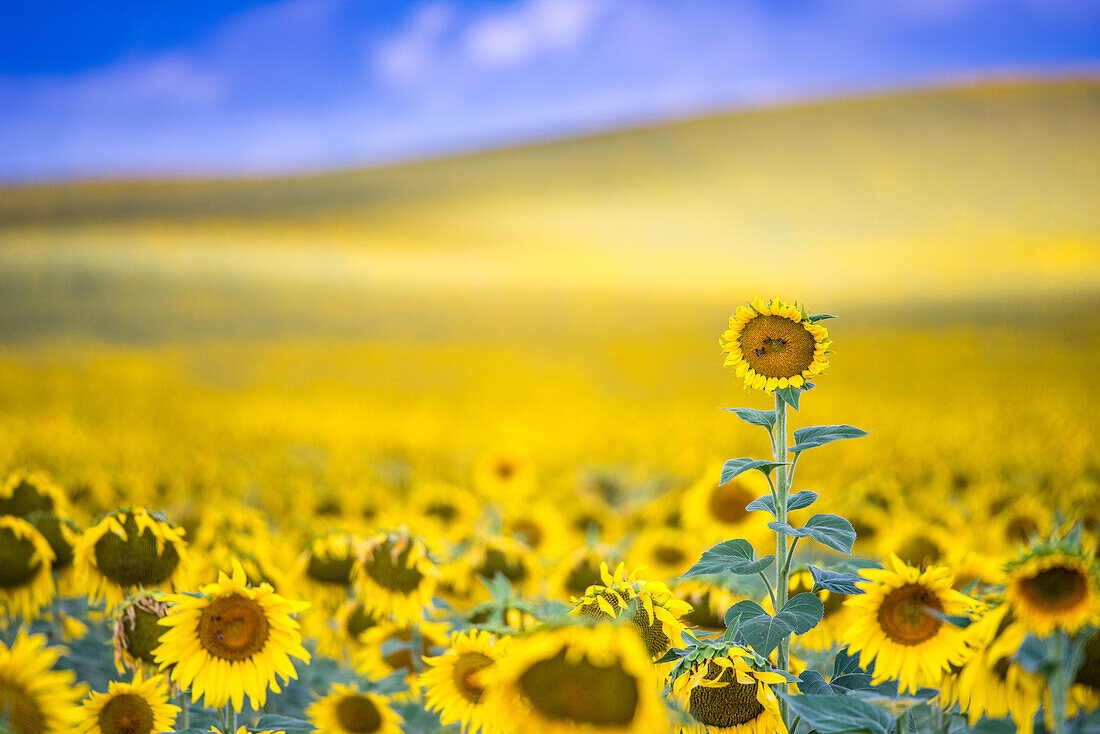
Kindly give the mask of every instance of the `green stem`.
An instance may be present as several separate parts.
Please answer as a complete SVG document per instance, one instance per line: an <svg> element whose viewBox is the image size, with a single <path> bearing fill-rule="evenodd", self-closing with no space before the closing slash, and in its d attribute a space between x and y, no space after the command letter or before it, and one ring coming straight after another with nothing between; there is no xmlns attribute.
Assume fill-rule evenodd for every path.
<svg viewBox="0 0 1100 734"><path fill-rule="evenodd" d="M1054 657L1056 665L1052 678L1048 683L1051 695L1051 712L1053 723L1053 734L1065 734L1065 716L1068 692L1068 683L1066 678L1065 641L1066 636L1064 632L1057 629L1054 633Z"/></svg>
<svg viewBox="0 0 1100 734"><path fill-rule="evenodd" d="M775 589L776 595L775 610L776 614L787 603L789 590L789 570L787 536L782 533L776 532L776 572ZM777 392L775 398L776 425L773 440L773 462L784 464L787 460L787 405ZM782 523L787 523L787 499L790 488L788 467L780 466L776 468L776 508L777 520ZM777 669L783 672L789 672L789 649L790 641L789 637L780 642L777 658ZM785 702L781 702L781 711L785 722L789 721L789 713Z"/></svg>
<svg viewBox="0 0 1100 734"><path fill-rule="evenodd" d="M224 712L225 726L226 726L225 730L226 734L236 734L237 728L237 714L231 703L228 703L225 708Z"/></svg>
<svg viewBox="0 0 1100 734"><path fill-rule="evenodd" d="M190 713L187 698L187 692L183 691L178 695L178 704L181 710L180 717L181 727L185 730L190 728Z"/></svg>
<svg viewBox="0 0 1100 734"><path fill-rule="evenodd" d="M769 597L771 601L773 607L773 611L775 611L775 606L777 602L777 598L774 590L765 573L762 570L759 574L768 589Z"/></svg>

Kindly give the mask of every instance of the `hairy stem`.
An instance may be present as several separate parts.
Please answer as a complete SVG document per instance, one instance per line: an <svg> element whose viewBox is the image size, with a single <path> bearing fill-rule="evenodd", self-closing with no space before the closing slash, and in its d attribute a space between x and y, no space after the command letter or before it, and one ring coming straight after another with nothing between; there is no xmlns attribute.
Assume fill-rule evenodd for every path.
<svg viewBox="0 0 1100 734"><path fill-rule="evenodd" d="M788 600L789 582L789 570L787 536L782 533L776 532L776 545L775 614L779 611ZM777 392L775 398L776 425L773 441L773 462L784 464L787 460L787 407L785 402ZM790 475L786 466L778 466L776 470L776 508L777 520L782 523L787 523L787 499L790 489ZM790 637L781 641L778 650L777 669L788 673ZM785 702L781 702L781 710L785 721L789 721L789 713Z"/></svg>

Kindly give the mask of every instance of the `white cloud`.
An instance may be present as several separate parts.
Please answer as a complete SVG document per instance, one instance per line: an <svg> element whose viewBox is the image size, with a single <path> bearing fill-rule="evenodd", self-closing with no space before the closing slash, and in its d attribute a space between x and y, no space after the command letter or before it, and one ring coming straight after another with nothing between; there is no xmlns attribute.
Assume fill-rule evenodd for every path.
<svg viewBox="0 0 1100 734"><path fill-rule="evenodd" d="M606 10L607 4L602 0L526 0L515 7L487 14L471 22L464 35L464 48L470 59L486 66L509 66L526 61L547 51L566 50L581 42L589 33Z"/></svg>
<svg viewBox="0 0 1100 734"><path fill-rule="evenodd" d="M417 9L406 26L395 36L381 43L375 50L373 56L374 66L383 79L395 83L406 83L419 77L432 66L436 59L440 42L452 23L455 16L454 7L444 3L431 3Z"/></svg>

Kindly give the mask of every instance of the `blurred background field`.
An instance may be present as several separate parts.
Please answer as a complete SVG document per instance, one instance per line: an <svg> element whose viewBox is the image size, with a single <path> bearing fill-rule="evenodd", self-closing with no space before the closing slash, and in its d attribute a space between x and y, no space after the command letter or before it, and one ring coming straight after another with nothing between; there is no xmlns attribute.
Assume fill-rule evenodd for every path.
<svg viewBox="0 0 1100 734"><path fill-rule="evenodd" d="M416 471L464 481L474 458L497 451L533 458L543 477L569 477L589 466L640 479L669 474L691 481L718 459L761 453L761 438L718 406L766 405L723 369L718 339L731 308L757 294L793 299L842 318L828 322L837 350L829 373L806 399L796 425L847 422L874 432L867 440L829 448L834 468L806 466L807 480L840 494L857 476L918 491L922 483L1012 482L1023 496L1058 490L1096 498L1099 481L1096 367L1100 344L1100 81L1081 80L967 86L740 112L496 152L306 177L24 185L0 191L0 465L44 467L66 482L131 476L134 485L206 481L239 492L301 486L357 485Z"/></svg>

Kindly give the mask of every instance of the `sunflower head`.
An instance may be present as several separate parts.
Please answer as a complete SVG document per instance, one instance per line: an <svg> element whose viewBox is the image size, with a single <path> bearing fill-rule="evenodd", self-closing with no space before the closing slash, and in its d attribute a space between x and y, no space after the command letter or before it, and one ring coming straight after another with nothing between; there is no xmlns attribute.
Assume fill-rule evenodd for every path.
<svg viewBox="0 0 1100 734"><path fill-rule="evenodd" d="M601 564L601 573L603 584L590 586L583 597L575 598L570 613L589 620L616 619L622 616L629 619L641 637L651 658L656 659L660 657L680 639L680 634L685 628L680 618L692 609L689 603L676 598L665 584L658 582L651 582L639 577L637 569L626 577L624 564L620 563L614 573L610 573L606 564Z"/></svg>
<svg viewBox="0 0 1100 734"><path fill-rule="evenodd" d="M767 670L748 650L723 642L707 643L695 647L690 659L682 658L670 675L672 695L683 704L693 722L688 730L694 732L726 732L730 734L753 734L764 731L786 733L777 698L771 686L786 682L784 676Z"/></svg>
<svg viewBox="0 0 1100 734"><path fill-rule="evenodd" d="M52 565L53 572L63 572L72 567L74 555L74 546L80 534L79 528L72 520L44 511L36 511L26 516L27 521L31 523L46 539L55 555L55 559Z"/></svg>
<svg viewBox="0 0 1100 734"><path fill-rule="evenodd" d="M158 675L145 679L140 671L135 674L131 683L111 682L106 693L93 693L83 702L84 730L87 734L151 734L172 730L179 707L168 703L169 697L167 682L163 676Z"/></svg>
<svg viewBox="0 0 1100 734"><path fill-rule="evenodd" d="M479 676L485 685L486 705L500 721L523 721L524 731L534 734L554 734L579 731L610 732L654 732L666 730L668 725L655 670L635 632L620 625L604 623L591 626L574 625L543 630L511 640L508 654Z"/></svg>
<svg viewBox="0 0 1100 734"><path fill-rule="evenodd" d="M138 670L155 666L153 652L159 644L166 627L159 625L159 620L166 616L169 606L162 598L162 594L155 592L140 592L127 599L117 610L112 641L114 646L116 667L120 672L124 669Z"/></svg>
<svg viewBox="0 0 1100 734"><path fill-rule="evenodd" d="M313 725L326 734L400 734L400 718L394 711L386 697L367 691L361 691L358 687L335 684L328 695L316 701L308 708L306 713Z"/></svg>
<svg viewBox="0 0 1100 734"><path fill-rule="evenodd" d="M1057 540L1037 546L1021 558L1008 565L1005 598L1012 606L1014 613L1027 628L1039 636L1046 636L1058 629L1074 634L1085 626L1100 624L1100 586L1096 562L1071 543Z"/></svg>
<svg viewBox="0 0 1100 734"><path fill-rule="evenodd" d="M749 304L740 306L730 317L728 330L722 335L721 344L726 354L725 365L734 368L736 376L743 379L746 387L765 390L770 393L786 387L802 387L806 381L823 372L828 366L827 351L831 343L826 330L798 304L788 305L777 299L768 302L758 297Z"/></svg>
<svg viewBox="0 0 1100 734"><path fill-rule="evenodd" d="M453 634L448 648L443 655L424 659L428 669L420 677L420 686L424 689L427 708L439 712L441 721L445 726L455 722L469 722L470 730L475 733L480 730L493 731L500 727L485 712L483 701L486 688L481 676L506 653L509 638L496 636L484 631L473 631Z"/></svg>
<svg viewBox="0 0 1100 734"><path fill-rule="evenodd" d="M8 724L19 734L68 734L74 730L80 719L80 711L76 704L87 688L82 684L77 685L74 673L67 670L55 670L54 666L63 652L63 648L47 647L45 638L39 635L29 636L21 629L10 647L0 641L0 710L6 714Z"/></svg>
<svg viewBox="0 0 1100 734"><path fill-rule="evenodd" d="M27 621L34 619L40 609L52 600L55 588L51 570L55 556L47 540L29 521L13 516L1 516L0 521L0 611L22 616Z"/></svg>
<svg viewBox="0 0 1100 734"><path fill-rule="evenodd" d="M8 475L0 487L0 515L8 515L24 517L34 512L59 513L68 513L68 500L63 490L45 472L30 472L23 470L17 470Z"/></svg>
<svg viewBox="0 0 1100 734"><path fill-rule="evenodd" d="M689 577L676 580L672 587L674 596L690 605L692 609L683 615L682 620L685 624L706 632L724 632L726 628L724 617L725 611L731 606L750 597L723 586L716 580L710 580L698 577Z"/></svg>
<svg viewBox="0 0 1100 734"><path fill-rule="evenodd" d="M368 610L380 616L392 616L399 621L412 622L421 619L424 607L430 607L432 595L440 572L430 557L427 547L422 540L410 534L405 527L395 530L376 534L363 541L353 572L353 580L360 598Z"/></svg>

